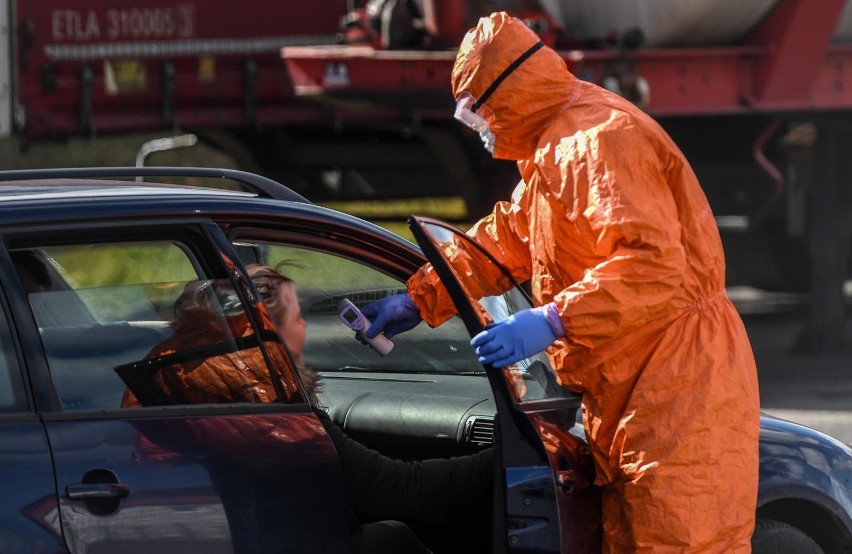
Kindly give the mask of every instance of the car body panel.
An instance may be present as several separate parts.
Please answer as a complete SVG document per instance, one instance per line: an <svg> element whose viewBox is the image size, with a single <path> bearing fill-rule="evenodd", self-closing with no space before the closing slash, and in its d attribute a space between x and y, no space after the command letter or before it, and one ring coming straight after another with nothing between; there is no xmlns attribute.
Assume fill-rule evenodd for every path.
<svg viewBox="0 0 852 554"><path fill-rule="evenodd" d="M814 528L805 530L812 535L819 534L824 537L823 547L826 552L852 552L852 447L821 432L795 423L764 415L761 419L760 448L760 473L758 503L758 515ZM819 513L832 523L821 525L814 521L802 522L802 517L808 510L812 518Z"/></svg>
<svg viewBox="0 0 852 554"><path fill-rule="evenodd" d="M34 417L27 422L13 416L0 418L0 485L3 501L0 505L0 552L55 552L65 550L65 545L61 531L49 444L42 424Z"/></svg>
<svg viewBox="0 0 852 554"><path fill-rule="evenodd" d="M41 501L38 512L53 513L57 535L60 523L68 546L72 552L148 551L181 552L203 548L211 552L266 552L286 543L305 551L342 552L347 551L349 516L345 508L339 462L329 437L308 404L216 405L128 410L78 407L47 369L46 351L30 343L28 358L36 404L45 422L35 427L42 437L45 464L31 463L30 472L41 466L49 473L40 480L52 487L40 495L53 499L53 512ZM16 248L107 241L143 240L152 238L180 240L210 273L225 276L231 254L217 247L231 248L221 229L205 217L152 218L136 223L112 215L108 236L73 209L58 218L77 217L77 224L46 223L35 230L28 226L2 227L4 241ZM42 347L48 348L47 332L81 327L36 327L27 301L13 303L17 330L42 336ZM115 354L141 358L151 346L142 344L130 354L129 345ZM6 290L20 298L24 294L16 278L9 278ZM90 349L85 342L64 346L86 354ZM50 355L56 364L70 354L52 349ZM70 367L83 372L84 360ZM85 382L74 388L86 395Z"/></svg>
<svg viewBox="0 0 852 554"><path fill-rule="evenodd" d="M339 485L328 478L340 471L335 451L314 414L254 414L139 417L120 420L62 420L47 423L59 491L61 519L68 545L73 552L110 552L147 547L162 552L185 552L203 547L207 552L269 552L277 545L288 544L301 551L346 552L347 532L330 524L336 519L345 521L345 512L334 507L343 505ZM126 499L97 495L84 499L69 499L69 488L82 483L120 482L129 488ZM328 518L316 518L316 513L326 513Z"/></svg>
<svg viewBox="0 0 852 554"><path fill-rule="evenodd" d="M497 428L506 478L505 499L508 551L571 552L600 549L601 532L600 517L600 490L594 486L594 473L586 443L570 432L576 421L582 397L559 386L546 358L539 355L504 368L485 366L498 408L499 423ZM453 300L472 337L484 329L489 320L498 321L518 311L532 307L532 302L501 266L508 287L501 297L483 297L473 294L463 279L472 277L458 274L449 258L455 256L464 257L463 268L474 258L481 267L483 258L493 262L488 254L460 230L446 223L429 218L412 216L409 220L409 226ZM558 520L560 533L553 533L552 529ZM524 456L517 455L525 448L529 450Z"/></svg>

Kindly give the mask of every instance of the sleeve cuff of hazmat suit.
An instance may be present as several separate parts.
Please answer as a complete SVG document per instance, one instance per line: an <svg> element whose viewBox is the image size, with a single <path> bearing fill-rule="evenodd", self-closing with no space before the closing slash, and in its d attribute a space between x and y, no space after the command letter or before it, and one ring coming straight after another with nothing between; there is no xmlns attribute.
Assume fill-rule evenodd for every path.
<svg viewBox="0 0 852 554"><path fill-rule="evenodd" d="M554 301L542 306L545 318L553 331L554 336L558 339L565 336L564 326L561 320L556 303Z"/></svg>

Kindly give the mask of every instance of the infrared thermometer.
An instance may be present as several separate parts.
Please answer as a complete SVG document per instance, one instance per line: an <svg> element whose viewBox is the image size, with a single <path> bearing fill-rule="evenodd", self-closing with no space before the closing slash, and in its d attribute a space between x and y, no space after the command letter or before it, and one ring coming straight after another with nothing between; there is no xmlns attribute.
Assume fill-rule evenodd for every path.
<svg viewBox="0 0 852 554"><path fill-rule="evenodd" d="M354 330L359 338L371 346L376 352L382 356L387 355L393 347L393 343L381 333L372 338L366 337L366 332L370 327L370 322L354 304L346 298L343 298L338 305L338 314L341 321L348 327Z"/></svg>

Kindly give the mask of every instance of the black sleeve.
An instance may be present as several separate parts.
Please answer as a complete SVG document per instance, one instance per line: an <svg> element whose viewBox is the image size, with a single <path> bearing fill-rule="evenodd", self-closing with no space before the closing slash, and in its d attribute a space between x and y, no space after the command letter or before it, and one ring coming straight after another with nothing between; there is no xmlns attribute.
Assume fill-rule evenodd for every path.
<svg viewBox="0 0 852 554"><path fill-rule="evenodd" d="M440 458L421 461L405 461L393 459L367 447L351 438L324 413L318 410L318 416L332 440L341 460L346 496L351 508L359 512L375 515L392 515L396 517L415 517L421 519L439 519L453 513L460 513L467 507L476 508L488 505L491 500L494 469L494 448L489 448L475 454L450 458Z"/></svg>

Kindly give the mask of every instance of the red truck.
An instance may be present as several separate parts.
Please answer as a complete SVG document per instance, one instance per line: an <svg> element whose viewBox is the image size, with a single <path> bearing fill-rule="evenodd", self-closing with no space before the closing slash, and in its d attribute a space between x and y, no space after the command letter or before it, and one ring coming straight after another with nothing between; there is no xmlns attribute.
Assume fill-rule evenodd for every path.
<svg viewBox="0 0 852 554"><path fill-rule="evenodd" d="M779 291L811 292L818 344L840 338L845 301L842 283L851 276L852 193L848 150L852 111L852 1L754 0L620 2L616 0L507 0L484 2L469 0L315 0L311 3L264 0L137 0L132 4L91 0L8 0L1 16L9 19L11 53L0 65L0 133L15 133L30 141L156 129L189 131L230 153L242 167L280 179L314 200L462 196L472 219L484 213L496 198L506 197L518 178L513 164L490 160L475 136L453 121L449 77L459 39L487 10L504 9L525 19L564 59L576 75L627 96L655 117L680 145L698 173L722 229L729 260L729 283Z"/></svg>

